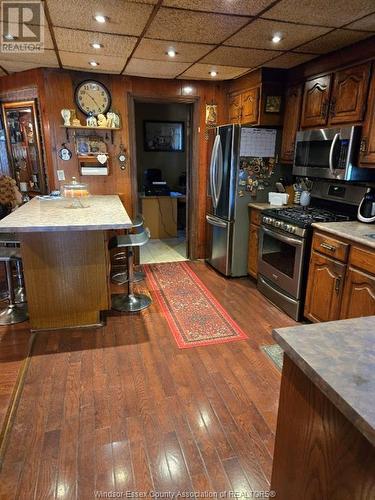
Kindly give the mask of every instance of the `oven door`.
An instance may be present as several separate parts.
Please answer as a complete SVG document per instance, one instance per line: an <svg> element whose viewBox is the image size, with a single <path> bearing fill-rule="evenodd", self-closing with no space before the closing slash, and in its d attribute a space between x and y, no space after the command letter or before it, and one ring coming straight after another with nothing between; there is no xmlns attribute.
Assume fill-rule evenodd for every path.
<svg viewBox="0 0 375 500"><path fill-rule="evenodd" d="M302 238L291 236L277 229L261 226L260 231L259 251L258 272L265 277L277 287L298 300L301 294L301 288L303 268L303 260L305 244L305 240Z"/></svg>

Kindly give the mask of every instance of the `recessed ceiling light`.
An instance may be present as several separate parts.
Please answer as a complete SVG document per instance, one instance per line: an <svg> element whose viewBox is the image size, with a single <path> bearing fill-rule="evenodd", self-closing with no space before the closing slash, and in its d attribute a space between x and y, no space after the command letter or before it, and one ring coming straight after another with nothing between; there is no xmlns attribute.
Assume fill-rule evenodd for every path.
<svg viewBox="0 0 375 500"><path fill-rule="evenodd" d="M192 94L193 90L194 89L190 86L186 86L182 88L182 92L184 95L188 95Z"/></svg>
<svg viewBox="0 0 375 500"><path fill-rule="evenodd" d="M277 34L275 34L274 36L273 34L272 41L272 42L276 44L280 42L282 38L281 35Z"/></svg>
<svg viewBox="0 0 375 500"><path fill-rule="evenodd" d="M99 23L104 23L109 19L105 16L100 14L96 15L95 14L94 19Z"/></svg>
<svg viewBox="0 0 375 500"><path fill-rule="evenodd" d="M211 70L209 73L211 77L216 77L217 75L218 74L216 70Z"/></svg>
<svg viewBox="0 0 375 500"><path fill-rule="evenodd" d="M90 61L89 64L94 67L99 65L99 63L95 61Z"/></svg>
<svg viewBox="0 0 375 500"><path fill-rule="evenodd" d="M167 55L172 58L174 58L176 56L177 52L173 49L169 49L167 52Z"/></svg>
<svg viewBox="0 0 375 500"><path fill-rule="evenodd" d="M103 47L103 45L99 43L93 43L91 44L92 48L97 49L99 49Z"/></svg>
<svg viewBox="0 0 375 500"><path fill-rule="evenodd" d="M4 35L4 38L9 41L15 40L16 38L16 37L9 33L8 33Z"/></svg>

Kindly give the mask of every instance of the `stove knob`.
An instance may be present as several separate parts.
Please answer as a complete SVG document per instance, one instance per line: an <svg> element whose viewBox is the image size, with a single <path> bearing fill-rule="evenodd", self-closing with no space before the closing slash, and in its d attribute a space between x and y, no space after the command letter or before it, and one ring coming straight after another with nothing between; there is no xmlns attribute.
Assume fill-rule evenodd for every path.
<svg viewBox="0 0 375 500"><path fill-rule="evenodd" d="M279 221L275 221L275 225L276 227L280 227L281 226L281 222Z"/></svg>

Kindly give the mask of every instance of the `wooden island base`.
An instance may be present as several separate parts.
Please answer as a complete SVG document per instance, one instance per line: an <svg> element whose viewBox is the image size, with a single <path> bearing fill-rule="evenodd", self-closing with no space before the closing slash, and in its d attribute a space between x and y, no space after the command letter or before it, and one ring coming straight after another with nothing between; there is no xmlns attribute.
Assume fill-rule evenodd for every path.
<svg viewBox="0 0 375 500"><path fill-rule="evenodd" d="M77 231L31 232L19 233L23 263L31 330L56 329L76 326L80 327L100 324L100 311L110 309L110 295L108 279L109 264L108 260L106 231Z"/></svg>
<svg viewBox="0 0 375 500"><path fill-rule="evenodd" d="M277 500L369 500L375 498L375 449L371 444L285 353L282 378L271 487L275 491Z"/></svg>

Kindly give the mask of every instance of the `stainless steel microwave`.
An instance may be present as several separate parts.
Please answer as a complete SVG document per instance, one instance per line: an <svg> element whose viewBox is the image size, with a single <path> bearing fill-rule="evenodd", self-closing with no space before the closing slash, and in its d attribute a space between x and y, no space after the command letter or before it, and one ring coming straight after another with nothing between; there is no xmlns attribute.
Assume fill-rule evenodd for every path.
<svg viewBox="0 0 375 500"><path fill-rule="evenodd" d="M296 138L293 168L293 174L299 176L346 180L355 180L356 174L360 174L362 169L355 168L359 152L360 132L360 126L348 126L350 127L317 129L302 131L297 132Z"/></svg>

